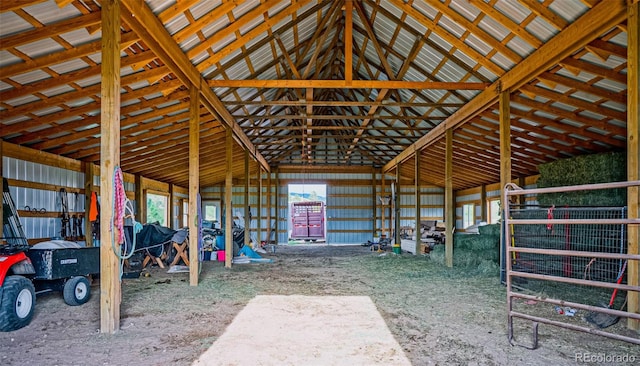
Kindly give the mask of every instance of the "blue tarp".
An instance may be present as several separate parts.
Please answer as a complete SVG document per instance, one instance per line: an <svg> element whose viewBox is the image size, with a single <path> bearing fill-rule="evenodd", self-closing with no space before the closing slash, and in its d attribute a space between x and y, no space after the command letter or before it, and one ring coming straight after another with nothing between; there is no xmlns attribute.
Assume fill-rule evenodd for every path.
<svg viewBox="0 0 640 366"><path fill-rule="evenodd" d="M273 261L270 259L262 258L260 255L247 245L245 245L239 250L238 255L240 256L244 256L250 259L251 262L264 262L269 263Z"/></svg>

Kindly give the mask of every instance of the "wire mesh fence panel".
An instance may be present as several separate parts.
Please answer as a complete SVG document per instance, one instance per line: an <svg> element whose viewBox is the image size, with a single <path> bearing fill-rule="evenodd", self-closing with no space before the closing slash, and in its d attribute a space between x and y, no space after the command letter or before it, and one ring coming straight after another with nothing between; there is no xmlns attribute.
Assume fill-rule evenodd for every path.
<svg viewBox="0 0 640 366"><path fill-rule="evenodd" d="M538 345L538 324L545 324L603 336L640 345L640 339L636 334L625 332L624 326L636 330L640 319L637 298L640 291L636 277L627 275L637 268L640 258L633 245L638 239L635 229L640 223L636 210L629 213L625 207L564 207L519 206L511 203L510 196L617 189L640 185L640 181L631 181L560 187L524 189L510 183L505 186L503 202L510 202L505 206L503 226L503 261L507 290L508 322L509 343L533 349ZM517 341L515 335L514 319L530 321L533 332L530 344ZM625 319L624 324L614 328L620 319Z"/></svg>
<svg viewBox="0 0 640 366"><path fill-rule="evenodd" d="M596 224L546 224L511 225L511 245L516 247L604 253L626 254L626 225L594 223ZM570 278L576 278L607 282L615 282L621 271L624 262L619 259L595 258L568 255L562 256L532 253L514 253L511 258L513 271L518 271ZM626 218L626 207L530 207L510 210L510 219L574 219L593 220L622 219Z"/></svg>

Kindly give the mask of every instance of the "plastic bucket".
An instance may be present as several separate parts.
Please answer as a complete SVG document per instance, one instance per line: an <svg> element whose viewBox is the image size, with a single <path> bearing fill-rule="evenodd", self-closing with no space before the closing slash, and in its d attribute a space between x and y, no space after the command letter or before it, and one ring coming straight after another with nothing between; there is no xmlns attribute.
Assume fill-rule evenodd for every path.
<svg viewBox="0 0 640 366"><path fill-rule="evenodd" d="M401 254L401 246L399 245L393 245L393 253L400 254Z"/></svg>
<svg viewBox="0 0 640 366"><path fill-rule="evenodd" d="M219 250L221 251L217 251L217 260L223 262L225 261L225 251L223 250Z"/></svg>
<svg viewBox="0 0 640 366"><path fill-rule="evenodd" d="M224 235L220 235L216 236L216 247L219 249L224 250L225 248L225 239Z"/></svg>

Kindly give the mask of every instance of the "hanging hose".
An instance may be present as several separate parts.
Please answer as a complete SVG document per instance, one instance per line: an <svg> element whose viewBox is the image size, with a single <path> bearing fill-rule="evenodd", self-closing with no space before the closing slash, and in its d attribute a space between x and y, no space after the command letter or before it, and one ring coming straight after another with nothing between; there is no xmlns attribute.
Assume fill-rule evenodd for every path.
<svg viewBox="0 0 640 366"><path fill-rule="evenodd" d="M112 209L113 213L113 221L111 227L116 227L117 233L112 236L112 249L121 262L120 265L120 277L122 279L124 260L131 258L135 251L136 245L136 234L142 230L142 225L136 221L132 203L126 196L124 186L122 170L118 165L114 170L114 190L113 205ZM115 240L117 234L117 241L119 245L125 244L125 240L124 223L127 218L131 218L133 225L132 244L129 252L122 254L120 250L116 249Z"/></svg>

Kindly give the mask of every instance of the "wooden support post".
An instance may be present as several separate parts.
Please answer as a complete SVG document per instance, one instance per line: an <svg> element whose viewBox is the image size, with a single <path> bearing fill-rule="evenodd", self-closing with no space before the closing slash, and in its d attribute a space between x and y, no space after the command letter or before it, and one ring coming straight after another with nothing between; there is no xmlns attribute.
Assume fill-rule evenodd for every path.
<svg viewBox="0 0 640 366"><path fill-rule="evenodd" d="M267 172L267 203L266 201L267 215L266 220L267 226L266 241L269 245L271 240L272 224L271 217L272 219L272 183L271 172Z"/></svg>
<svg viewBox="0 0 640 366"><path fill-rule="evenodd" d="M627 87L627 178L630 181L640 179L640 69L640 2L632 1L628 3L627 38L627 76L628 80ZM627 194L629 218L640 218L640 187L629 187ZM628 225L628 254L640 254L639 246L640 238L640 228L636 225ZM638 261L628 261L628 285L640 287L640 270ZM634 313L640 313L640 296L638 292L628 291L628 311ZM640 321L629 318L627 324L628 328L640 332Z"/></svg>
<svg viewBox="0 0 640 366"><path fill-rule="evenodd" d="M395 184L395 188L394 193L395 199L393 203L394 227L393 231L394 235L394 244L400 245L401 242L400 237L400 191L401 193L400 184L400 163L396 167Z"/></svg>
<svg viewBox="0 0 640 366"><path fill-rule="evenodd" d="M233 244L232 223L233 219L232 206L232 185L233 173L232 169L233 165L233 136L231 127L227 127L225 144L226 148L226 164L225 187L225 203L224 201L225 212L225 267L230 269L233 255Z"/></svg>
<svg viewBox="0 0 640 366"><path fill-rule="evenodd" d="M420 152L419 150L415 152L414 176L415 214L415 228L414 232L415 236L415 250L414 254L416 255L420 254L421 242L420 226L421 216L421 195L420 172L420 156Z"/></svg>
<svg viewBox="0 0 640 366"><path fill-rule="evenodd" d="M146 223L146 203L144 195L143 180L139 174L135 174L135 191L136 213L136 217L137 221L142 223Z"/></svg>
<svg viewBox="0 0 640 366"><path fill-rule="evenodd" d="M383 201L382 203L381 201L381 234L380 238L387 238L386 231L386 217L385 219L386 211L386 206ZM385 173L381 171L381 197L385 198Z"/></svg>
<svg viewBox="0 0 640 366"><path fill-rule="evenodd" d="M377 231L376 225L377 227L377 186L376 173L376 169L372 167L372 174L371 172L372 178L371 177L372 187L372 215L373 219L372 234L372 238L377 236L376 235Z"/></svg>
<svg viewBox="0 0 640 366"><path fill-rule="evenodd" d="M169 216L168 220L167 227L174 229L176 228L175 222L176 214L174 203L174 186L171 182L168 185L168 216Z"/></svg>
<svg viewBox="0 0 640 366"><path fill-rule="evenodd" d="M190 286L198 286L199 265L198 234L198 210L199 202L198 198L199 186L199 160L200 138L200 96L198 88L194 85L190 85L190 109L189 132L189 200L188 208L189 212L189 221L188 225L189 231L189 260Z"/></svg>
<svg viewBox="0 0 640 366"><path fill-rule="evenodd" d="M353 26L353 5L352 0L345 0L345 27L344 31L345 63L345 79L348 86L353 80L353 58L352 54L353 44L353 38L352 34Z"/></svg>
<svg viewBox="0 0 640 366"><path fill-rule="evenodd" d="M120 161L120 53L120 5L118 0L105 0L101 2L102 34L101 97L100 191L102 212L100 216L100 236L101 240L100 253L100 299L101 333L108 333L112 334L119 330L120 322L121 289L120 276L120 263L114 250L119 251L120 245L115 237L117 232L113 220L114 213L112 209L114 200L114 172ZM111 247L114 242L115 248Z"/></svg>
<svg viewBox="0 0 640 366"><path fill-rule="evenodd" d="M488 222L488 211L487 202L486 185L482 184L481 187L480 197L481 215L481 221L486 222Z"/></svg>
<svg viewBox="0 0 640 366"><path fill-rule="evenodd" d="M526 186L526 177L519 177L518 180L518 186L522 188L525 188ZM526 203L526 195L519 195L518 198L518 204L522 206L524 206Z"/></svg>
<svg viewBox="0 0 640 366"><path fill-rule="evenodd" d="M244 245L250 245L250 228L251 222L250 218L251 214L250 212L249 193L250 182L249 159L249 151L245 149L244 154L244 173L245 177L244 190L244 233L245 231L244 240Z"/></svg>
<svg viewBox="0 0 640 366"><path fill-rule="evenodd" d="M454 232L455 224L455 207L453 187L452 177L453 175L453 163L452 159L453 153L453 129L448 129L445 134L446 138L445 167L445 225L446 229L445 236L445 262L448 267L453 267Z"/></svg>
<svg viewBox="0 0 640 366"><path fill-rule="evenodd" d="M89 216L91 203L91 198L94 188L94 164L90 162L84 162L84 174L85 172L84 181L85 207L84 223L85 235L85 242L87 247L94 247L93 238L93 226Z"/></svg>
<svg viewBox="0 0 640 366"><path fill-rule="evenodd" d="M279 205L280 199L279 194L280 196L280 189L279 170L280 169L276 168L275 175L275 244L277 245L279 240L278 236L279 220L280 219L279 210L280 206Z"/></svg>
<svg viewBox="0 0 640 366"><path fill-rule="evenodd" d="M504 188L506 184L511 182L511 156L510 109L510 95L508 90L500 92L499 101L500 137L500 197L504 197ZM505 248L503 246L510 241L503 237L500 243L504 243L500 247L500 260L501 268L505 268L503 261ZM504 217L505 209L510 202L501 202L502 213L502 217Z"/></svg>
<svg viewBox="0 0 640 366"><path fill-rule="evenodd" d="M262 172L262 168L260 164L257 164L257 223L257 233L256 237L257 243L257 247L260 247L262 234L261 232L262 228Z"/></svg>

